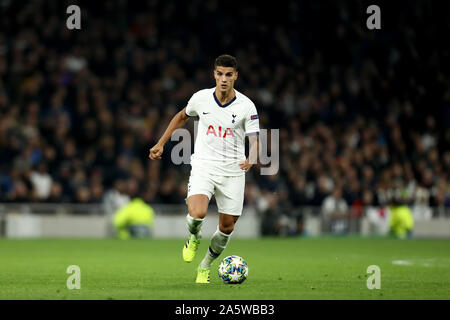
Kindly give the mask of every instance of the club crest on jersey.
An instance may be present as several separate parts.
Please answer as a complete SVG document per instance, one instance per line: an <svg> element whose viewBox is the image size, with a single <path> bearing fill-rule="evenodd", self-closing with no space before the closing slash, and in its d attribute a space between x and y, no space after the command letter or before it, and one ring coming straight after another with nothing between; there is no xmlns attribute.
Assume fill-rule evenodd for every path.
<svg viewBox="0 0 450 320"><path fill-rule="evenodd" d="M233 123L235 123L235 118L237 115L232 114L233 119L232 122Z"/></svg>
<svg viewBox="0 0 450 320"><path fill-rule="evenodd" d="M219 126L217 132L213 125L209 125L206 135L212 134L217 137L225 138L227 135L230 136L235 137L232 130L230 128L226 128L226 129ZM222 135L223 132L223 137Z"/></svg>

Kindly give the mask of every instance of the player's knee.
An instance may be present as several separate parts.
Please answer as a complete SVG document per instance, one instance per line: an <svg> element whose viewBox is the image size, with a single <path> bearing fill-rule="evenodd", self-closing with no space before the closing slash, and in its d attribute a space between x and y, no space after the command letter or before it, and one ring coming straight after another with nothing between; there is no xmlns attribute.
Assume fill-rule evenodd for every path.
<svg viewBox="0 0 450 320"><path fill-rule="evenodd" d="M192 205L188 207L189 215L194 218L198 218L203 219L206 215L206 209L201 207L201 206Z"/></svg>
<svg viewBox="0 0 450 320"><path fill-rule="evenodd" d="M219 229L222 233L227 234L231 234L233 232L234 228L234 223L229 223L231 224L221 224L219 225Z"/></svg>

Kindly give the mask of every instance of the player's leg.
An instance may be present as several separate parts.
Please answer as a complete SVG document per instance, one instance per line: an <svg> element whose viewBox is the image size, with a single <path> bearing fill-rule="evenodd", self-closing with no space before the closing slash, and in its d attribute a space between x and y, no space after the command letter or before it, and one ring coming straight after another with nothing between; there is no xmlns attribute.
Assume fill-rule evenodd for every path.
<svg viewBox="0 0 450 320"><path fill-rule="evenodd" d="M188 213L186 217L186 222L189 233L197 239L201 239L201 227L207 212L209 201L208 195L200 194L196 194L188 197L187 199Z"/></svg>
<svg viewBox="0 0 450 320"><path fill-rule="evenodd" d="M212 237L210 243L210 245L206 254L199 267L206 268L210 268L213 261L224 251L227 246L229 242L234 229L235 224L240 217L222 213L219 213L219 223L218 227Z"/></svg>
<svg viewBox="0 0 450 320"><path fill-rule="evenodd" d="M216 185L216 191L215 196L219 212L219 224L211 239L209 247L198 269L197 283L209 283L209 275L211 266L215 259L217 259L227 246L234 230L235 224L242 212L243 206L245 182L245 176L241 176L237 177L224 177L223 182Z"/></svg>
<svg viewBox="0 0 450 320"><path fill-rule="evenodd" d="M210 283L210 269L212 264L215 259L217 259L226 247L230 239L232 233L234 229L234 226L239 217L221 213L219 213L219 225L216 231L213 235L211 239L210 245L203 259L198 268L196 283Z"/></svg>
<svg viewBox="0 0 450 320"><path fill-rule="evenodd" d="M206 195L202 194L196 194L188 197L187 199L188 209L188 213L186 217L186 223L190 236L186 242L182 252L183 260L186 262L192 262L195 257L198 247L200 243L201 233L201 229L208 207L209 199Z"/></svg>
<svg viewBox="0 0 450 320"><path fill-rule="evenodd" d="M186 201L188 208L188 213L186 216L186 223L190 236L186 242L182 252L183 260L187 262L192 262L195 257L200 241L202 224L207 212L209 202L214 190L214 186L207 175L201 174L197 171L193 170L189 179L188 188L188 193Z"/></svg>

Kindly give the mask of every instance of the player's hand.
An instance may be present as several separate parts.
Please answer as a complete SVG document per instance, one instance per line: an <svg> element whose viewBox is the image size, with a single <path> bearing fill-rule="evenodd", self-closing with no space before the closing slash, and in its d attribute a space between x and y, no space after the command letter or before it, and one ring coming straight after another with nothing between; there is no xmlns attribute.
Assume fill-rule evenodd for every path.
<svg viewBox="0 0 450 320"><path fill-rule="evenodd" d="M248 172L252 166L252 164L250 164L249 159L244 160L246 161L240 161L239 164L240 168L246 172Z"/></svg>
<svg viewBox="0 0 450 320"><path fill-rule="evenodd" d="M164 145L156 144L155 146L150 149L149 154L149 158L152 160L161 159L161 156L163 152L164 147L162 146Z"/></svg>

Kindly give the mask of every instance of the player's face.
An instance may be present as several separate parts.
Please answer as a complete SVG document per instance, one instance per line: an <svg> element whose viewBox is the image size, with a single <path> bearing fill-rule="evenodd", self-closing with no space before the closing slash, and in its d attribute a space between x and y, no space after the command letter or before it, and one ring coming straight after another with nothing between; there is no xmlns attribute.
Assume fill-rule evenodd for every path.
<svg viewBox="0 0 450 320"><path fill-rule="evenodd" d="M214 71L214 76L216 81L216 85L219 90L223 92L226 92L232 89L234 85L234 83L238 76L238 72L233 68L231 67L227 67L217 66L215 70Z"/></svg>

